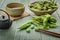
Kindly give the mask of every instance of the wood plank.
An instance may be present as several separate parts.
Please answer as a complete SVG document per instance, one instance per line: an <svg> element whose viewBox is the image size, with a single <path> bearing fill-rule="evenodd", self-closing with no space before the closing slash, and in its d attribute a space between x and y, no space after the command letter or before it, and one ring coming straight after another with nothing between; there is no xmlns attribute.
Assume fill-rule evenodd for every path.
<svg viewBox="0 0 60 40"><path fill-rule="evenodd" d="M0 0L0 9L2 5L5 0Z"/></svg>
<svg viewBox="0 0 60 40"><path fill-rule="evenodd" d="M46 34L42 33L41 32L42 38L42 40L50 40L50 36ZM44 1L46 1L44 0L42 0ZM47 1L49 0L46 0Z"/></svg>
<svg viewBox="0 0 60 40"><path fill-rule="evenodd" d="M0 31L0 40L14 40L15 32L15 26L17 25L14 26L15 23L16 25L16 20L12 25L10 29L8 30L4 30ZM8 3L13 2L15 1L13 0L5 0L0 7L1 9L5 10L5 7Z"/></svg>
<svg viewBox="0 0 60 40"><path fill-rule="evenodd" d="M25 31L21 31L18 33L16 30L17 33L16 33L16 37L18 37L17 39L15 38L16 40L20 38L20 40L50 40L50 39L52 40L51 38L54 38L54 40L57 38L45 34L41 34L41 33L40 34L33 31L32 33L28 34ZM32 12L31 11L27 9L27 6L26 5L28 5L30 2L34 2L34 0L30 0L30 2L27 4L27 2L25 0L23 1L23 0L21 0L20 2L24 3L26 7L26 11L28 11L31 14ZM24 22L22 22L23 20L21 21L21 20L17 21L18 24L20 25L20 24L23 24ZM56 12L52 14L55 17L58 19L59 19L57 15ZM26 18L23 18L25 20L25 19L27 20L29 17ZM18 22L20 21L20 24ZM37 34L39 35L37 36ZM34 36L33 38L32 36ZM17 35L19 35L17 36ZM37 0L36 0L37 1ZM25 3L26 3L26 4ZM38 37L38 38L37 38ZM51 37L51 38L50 38ZM59 39L58 40L59 40Z"/></svg>
<svg viewBox="0 0 60 40"><path fill-rule="evenodd" d="M60 0L55 0L58 6L57 14L58 14L60 20Z"/></svg>
<svg viewBox="0 0 60 40"><path fill-rule="evenodd" d="M55 40L56 38L52 36L42 33L42 40L53 40L51 39ZM51 15L54 17L58 20L59 20L59 18L57 14L57 12L55 12ZM49 31L53 31L52 29ZM57 31L54 30L56 33ZM49 0L47 0L47 1L48 1ZM57 30L57 29L56 28L56 30ZM59 32L60 31L58 31L58 32Z"/></svg>
<svg viewBox="0 0 60 40"><path fill-rule="evenodd" d="M31 31L31 33L26 33L26 31L23 30L23 31L20 31L18 32L18 30L17 29L15 34L16 35L15 38L14 38L15 40L41 40L41 37L40 36L42 35L40 33L36 33L35 30ZM22 25L21 24L25 23L27 21L32 19L31 16L18 20L17 23L18 25L17 25L18 27L17 28ZM26 1L26 0L23 1L23 0L18 0L18 2L24 3L25 7L27 10L24 11L28 11L30 13L31 13L30 10L28 11L27 7L28 7L28 5L32 0L28 0ZM21 22L19 23L19 22ZM33 37L33 36L35 36ZM19 37L17 38L17 37ZM16 0L17 1L17 0ZM25 21L24 21L25 20Z"/></svg>
<svg viewBox="0 0 60 40"><path fill-rule="evenodd" d="M60 38L56 38L49 35L43 34L44 33L35 32L35 30L31 30L31 33L26 33L26 31L22 30L24 31L19 31L18 28L24 23L30 20L32 20L32 17L30 17L34 15L34 13L29 10L28 5L28 4L32 2L37 1L37 0L5 0L0 7L1 9L5 10L5 7L8 3L15 2L23 3L24 4L26 9L24 10L30 13L28 14L32 15L18 20L14 21L10 29L8 30L3 31L2 29L0 32L0 40L53 40L51 39L56 40L60 40ZM56 12L55 12L52 14L55 18L56 16L57 21L58 20L57 24L60 24L60 22L58 21L60 21L58 16ZM52 30L49 31L54 31L60 33L60 27L57 28ZM38 0L39 1L41 0Z"/></svg>
<svg viewBox="0 0 60 40"><path fill-rule="evenodd" d="M53 29L52 30L53 31L59 33L60 33L59 31L60 29L59 25L60 27L60 19L59 15L60 17L59 10L58 10L52 14L57 20L57 23L55 23L59 26L57 28ZM58 0L54 0L58 3L59 5L59 1ZM50 30L51 32L51 28ZM59 8L58 7L58 9L59 9Z"/></svg>
<svg viewBox="0 0 60 40"><path fill-rule="evenodd" d="M10 3L15 2L15 0L5 0L5 1L0 8L4 10L5 10L6 5Z"/></svg>

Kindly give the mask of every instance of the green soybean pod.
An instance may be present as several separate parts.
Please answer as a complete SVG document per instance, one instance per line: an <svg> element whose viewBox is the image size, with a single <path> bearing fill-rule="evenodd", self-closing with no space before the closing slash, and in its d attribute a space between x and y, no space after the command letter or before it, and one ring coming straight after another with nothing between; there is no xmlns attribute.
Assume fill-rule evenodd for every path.
<svg viewBox="0 0 60 40"><path fill-rule="evenodd" d="M50 28L54 28L57 27L56 23L52 23L54 24L50 24Z"/></svg>
<svg viewBox="0 0 60 40"><path fill-rule="evenodd" d="M44 15L47 17L43 20L43 24L45 27L48 23L48 21L50 17L50 15L46 14L48 15Z"/></svg>
<svg viewBox="0 0 60 40"><path fill-rule="evenodd" d="M34 25L31 25L30 28L33 29L34 29Z"/></svg>
<svg viewBox="0 0 60 40"><path fill-rule="evenodd" d="M30 33L31 29L31 24L26 30L27 33Z"/></svg>
<svg viewBox="0 0 60 40"><path fill-rule="evenodd" d="M26 30L27 33L30 33L31 29L35 28L34 27L34 25L30 25Z"/></svg>
<svg viewBox="0 0 60 40"><path fill-rule="evenodd" d="M49 29L51 27L49 26L44 26L44 29Z"/></svg>
<svg viewBox="0 0 60 40"><path fill-rule="evenodd" d="M21 30L25 29L31 25L32 20L29 21L25 23L21 26L18 28Z"/></svg>
<svg viewBox="0 0 60 40"><path fill-rule="evenodd" d="M43 25L42 27L36 27L35 30L44 29Z"/></svg>
<svg viewBox="0 0 60 40"><path fill-rule="evenodd" d="M40 26L38 21L35 21L35 20L31 23L37 26L38 28Z"/></svg>
<svg viewBox="0 0 60 40"><path fill-rule="evenodd" d="M39 19L39 16L33 16L34 21L35 20Z"/></svg>
<svg viewBox="0 0 60 40"><path fill-rule="evenodd" d="M40 28L41 27L36 27L35 30L39 30Z"/></svg>
<svg viewBox="0 0 60 40"><path fill-rule="evenodd" d="M58 21L53 17L51 17L50 20L51 22L56 23Z"/></svg>
<svg viewBox="0 0 60 40"><path fill-rule="evenodd" d="M31 29L26 29L26 32L29 33L30 33Z"/></svg>

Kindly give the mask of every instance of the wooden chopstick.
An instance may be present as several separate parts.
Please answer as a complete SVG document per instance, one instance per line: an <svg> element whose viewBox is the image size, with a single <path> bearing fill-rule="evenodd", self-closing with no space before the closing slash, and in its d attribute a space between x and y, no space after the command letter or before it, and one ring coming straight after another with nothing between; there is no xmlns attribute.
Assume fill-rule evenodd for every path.
<svg viewBox="0 0 60 40"><path fill-rule="evenodd" d="M42 32L53 36L58 37L60 38L60 34L58 33L53 32L45 30L46 29L40 29L35 31L40 32Z"/></svg>

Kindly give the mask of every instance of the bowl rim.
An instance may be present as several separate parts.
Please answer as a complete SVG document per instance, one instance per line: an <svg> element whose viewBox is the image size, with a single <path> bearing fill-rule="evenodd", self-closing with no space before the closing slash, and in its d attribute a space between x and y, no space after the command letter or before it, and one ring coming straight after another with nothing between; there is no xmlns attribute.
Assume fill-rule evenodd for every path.
<svg viewBox="0 0 60 40"><path fill-rule="evenodd" d="M6 8L10 9L14 9L15 8L11 8L7 6L9 5L14 4L21 4L23 6L15 9L19 9L25 8L24 4L23 3L11 2L12 3L8 3L6 6Z"/></svg>
<svg viewBox="0 0 60 40"><path fill-rule="evenodd" d="M30 8L30 10L38 12L49 12L57 10L59 8L54 9L50 11L45 10L47 11L42 11Z"/></svg>

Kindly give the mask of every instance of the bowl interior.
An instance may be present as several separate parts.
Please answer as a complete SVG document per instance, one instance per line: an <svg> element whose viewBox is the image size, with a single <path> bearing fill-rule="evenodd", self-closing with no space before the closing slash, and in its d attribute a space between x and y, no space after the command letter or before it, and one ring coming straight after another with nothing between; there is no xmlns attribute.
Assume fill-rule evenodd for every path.
<svg viewBox="0 0 60 40"><path fill-rule="evenodd" d="M11 3L6 6L9 8L17 8L20 7L18 8L22 7L20 8L24 7L24 5L20 3Z"/></svg>
<svg viewBox="0 0 60 40"><path fill-rule="evenodd" d="M30 10L38 12L49 12L54 11L58 9L57 4L54 9L47 11L49 10L40 10L32 8L31 8L33 4L37 3L38 1L31 3L29 5ZM40 2L41 2L41 1L40 0Z"/></svg>

